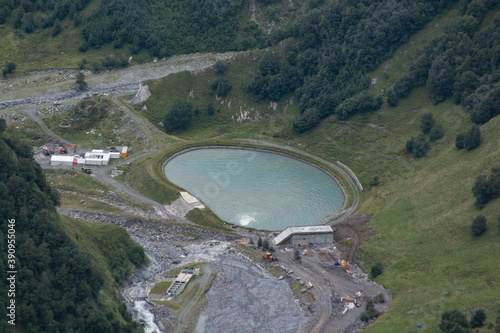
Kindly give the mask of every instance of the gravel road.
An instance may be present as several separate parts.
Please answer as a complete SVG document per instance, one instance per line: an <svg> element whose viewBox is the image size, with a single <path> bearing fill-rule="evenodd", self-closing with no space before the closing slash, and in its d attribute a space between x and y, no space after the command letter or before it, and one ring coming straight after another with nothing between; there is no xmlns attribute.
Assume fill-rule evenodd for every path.
<svg viewBox="0 0 500 333"><path fill-rule="evenodd" d="M55 69L34 71L16 75L0 80L0 109L24 107L60 101L79 99L92 95L102 93L121 94L135 92L139 89L139 83L147 80L158 79L173 73L184 71L196 71L203 70L212 66L219 60L230 59L235 53L230 52L219 54L194 54L172 57L162 61L146 63L132 66L117 70L94 73L88 69L84 71L89 88L86 92L80 92L73 89L73 85L76 80L76 74L80 71L75 69Z"/></svg>

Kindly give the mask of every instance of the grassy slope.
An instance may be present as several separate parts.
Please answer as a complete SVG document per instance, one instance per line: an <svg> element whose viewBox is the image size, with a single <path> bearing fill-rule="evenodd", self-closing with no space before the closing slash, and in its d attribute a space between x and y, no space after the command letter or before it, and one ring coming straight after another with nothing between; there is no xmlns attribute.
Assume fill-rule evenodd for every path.
<svg viewBox="0 0 500 333"><path fill-rule="evenodd" d="M130 246L134 243L126 231L126 230L118 226L110 224L100 224L72 219L66 216L61 216L62 221L69 234L74 240L85 252L89 253L92 259L102 270L106 275L105 282L100 292L99 296L102 303L107 305L106 308L113 313L115 318L119 318L123 321L120 314L119 309L121 302L117 295L116 288L110 269L110 260L113 254L124 246Z"/></svg>
<svg viewBox="0 0 500 333"><path fill-rule="evenodd" d="M63 30L58 36L52 37L52 29L37 29L33 33L27 34L20 29L13 29L12 24L9 22L0 26L0 44L2 47L0 50L0 67L10 61L15 62L18 66L14 73L19 73L32 70L56 68L77 68L79 63L83 57L87 59L89 64L97 60L101 60L110 54L130 56L130 50L125 46L120 49L116 49L110 44L104 45L99 49L91 48L85 53L80 52L78 48L83 42L79 27L74 27L73 21L66 18L61 23ZM151 57L147 51L142 51L134 57L134 61L139 62L150 61ZM96 1L88 5L86 10L90 11L97 3Z"/></svg>
<svg viewBox="0 0 500 333"><path fill-rule="evenodd" d="M176 134L187 139L207 138L218 134L227 137L258 137L262 135L276 136L266 139L296 146L332 161L339 160L348 165L365 185L376 175L381 178L381 185L365 191L361 211L370 213L373 217L371 224L377 231L377 235L362 245L361 259L367 263L365 269L378 260L384 264L385 272L377 280L393 291L395 298L393 305L368 331L373 332L411 332L419 321L425 325L420 331L436 332L442 311L455 308L466 312L481 306L487 310L488 322L494 322L500 306L497 296L500 292L500 264L496 258L500 245L500 233L496 225L496 218L500 213L499 200L492 202L481 212L474 208L471 187L476 175L488 173L492 166L499 166L500 157L498 131L500 119L494 119L481 127L484 141L480 148L470 152L458 151L454 148L454 137L471 125L463 108L447 101L438 105L432 105L427 88L418 88L395 109L385 105L375 113L356 116L342 123L331 117L324 120L317 129L295 138L282 128L290 125L297 111L293 107L284 113L285 100L280 101L276 117L237 125L229 121L232 111L225 104L217 116L218 125L205 115L200 116L188 131ZM441 32L444 24L457 13L451 11L437 19L413 37L411 42L399 49L394 56L371 75L379 80L371 88L374 92L387 89L408 67L417 47L433 36ZM198 75L196 79L186 73L155 83L156 87L171 87L168 95L157 88L164 105L162 109L150 107L150 119L160 119L174 98L187 98L189 91L193 90L195 101L201 107L211 100L202 84L213 80L213 74L207 71ZM419 117L426 112L432 112L437 123L442 125L446 132L445 137L432 145L427 157L416 159L405 153L404 146L408 139L419 134ZM239 69L240 77L229 78L235 89L229 96L235 105L246 100L251 107L266 107L260 103L255 103L238 88L248 79L246 66L253 65L242 60L243 69L233 63L231 67ZM480 238L472 238L470 230L471 220L479 213L485 214L491 229ZM182 87L179 93L173 89L178 86Z"/></svg>
<svg viewBox="0 0 500 333"><path fill-rule="evenodd" d="M244 85L252 79L255 68L264 51L257 51L244 53L227 62L229 69L222 77L228 80L232 85L232 90L226 97L217 99L215 95L210 89L209 85L216 77L212 68L195 74L184 72L171 75L168 79L148 81L153 95L147 102L148 110L145 115L154 125L162 121L167 110L171 108L175 100L189 100L201 111L188 130L179 133L172 133L184 139L201 139L214 137L233 132L252 133L253 135L280 136L291 134L289 123L299 114L297 102L290 106L288 100L284 98L278 105L275 111L270 107L269 102L259 100L245 92ZM257 111L263 119L257 122L242 122L236 127L232 118L236 119L242 113L248 112L254 118ZM208 103L212 103L217 111L211 116L207 114L206 110ZM265 115L274 116L269 118ZM286 106L287 112L284 112Z"/></svg>

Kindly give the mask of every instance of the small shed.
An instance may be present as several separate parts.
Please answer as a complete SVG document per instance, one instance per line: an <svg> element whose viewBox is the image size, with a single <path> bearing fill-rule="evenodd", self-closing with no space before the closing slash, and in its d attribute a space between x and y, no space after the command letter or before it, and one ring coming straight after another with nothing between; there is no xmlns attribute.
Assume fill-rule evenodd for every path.
<svg viewBox="0 0 500 333"><path fill-rule="evenodd" d="M110 152L110 158L115 159L120 159L121 157L121 153L118 151L119 152L111 151Z"/></svg>
<svg viewBox="0 0 500 333"><path fill-rule="evenodd" d="M128 147L126 146L125 145L122 149L121 156L122 158L126 158L128 153Z"/></svg>
<svg viewBox="0 0 500 333"><path fill-rule="evenodd" d="M73 166L79 164L79 160L84 160L76 156L66 155L51 155L50 165L59 166Z"/></svg>
<svg viewBox="0 0 500 333"><path fill-rule="evenodd" d="M284 230L273 239L273 244L278 245L282 245L286 244L295 245L321 244L326 243L333 243L333 230L330 226L326 225L322 225L318 226L305 226L289 227Z"/></svg>
<svg viewBox="0 0 500 333"><path fill-rule="evenodd" d="M86 153L85 156L85 165L97 165L95 166L104 165L108 165L110 160L110 154L108 153L94 153L90 152L92 153Z"/></svg>

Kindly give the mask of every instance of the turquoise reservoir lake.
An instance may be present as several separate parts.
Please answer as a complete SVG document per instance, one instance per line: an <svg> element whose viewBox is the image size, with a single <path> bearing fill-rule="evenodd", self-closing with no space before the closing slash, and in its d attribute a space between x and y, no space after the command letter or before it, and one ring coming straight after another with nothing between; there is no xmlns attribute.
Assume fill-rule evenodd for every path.
<svg viewBox="0 0 500 333"><path fill-rule="evenodd" d="M257 229L272 230L280 230L290 226L316 225L321 223L323 218L340 210L344 202L344 194L334 179L329 175L315 166L293 158L272 153L243 149L211 148L191 150L173 157L164 167L164 173L168 180L186 190L206 204L212 211L225 221Z"/></svg>

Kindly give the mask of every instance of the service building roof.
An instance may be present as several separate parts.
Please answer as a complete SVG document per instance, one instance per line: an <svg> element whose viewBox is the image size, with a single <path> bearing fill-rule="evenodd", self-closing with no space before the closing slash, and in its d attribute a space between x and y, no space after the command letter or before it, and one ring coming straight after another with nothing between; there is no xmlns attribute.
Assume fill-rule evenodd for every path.
<svg viewBox="0 0 500 333"><path fill-rule="evenodd" d="M274 244L279 244L288 238L292 235L296 234L300 234L323 233L333 233L333 229L327 225L319 225L315 226L305 226L289 227L282 231L278 236L274 238Z"/></svg>

